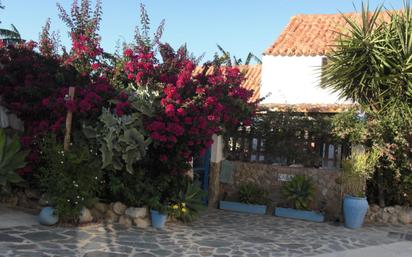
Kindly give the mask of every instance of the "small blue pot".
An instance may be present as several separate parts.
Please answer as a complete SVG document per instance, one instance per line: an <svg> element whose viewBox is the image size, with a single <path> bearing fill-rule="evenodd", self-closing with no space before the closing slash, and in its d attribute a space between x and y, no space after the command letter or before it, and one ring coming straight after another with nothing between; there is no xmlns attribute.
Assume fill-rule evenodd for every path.
<svg viewBox="0 0 412 257"><path fill-rule="evenodd" d="M164 214L159 212L155 210L150 210L152 226L159 229L164 228L167 218L167 214Z"/></svg>
<svg viewBox="0 0 412 257"><path fill-rule="evenodd" d="M41 225L47 225L49 226L57 224L58 220L58 216L55 213L55 212L54 208L50 207L44 207L41 211L38 217L38 220Z"/></svg>
<svg viewBox="0 0 412 257"><path fill-rule="evenodd" d="M344 223L345 227L352 229L356 229L362 227L364 220L366 214L368 209L368 203L366 197L362 198L363 197L357 197L346 195L345 196L343 201Z"/></svg>

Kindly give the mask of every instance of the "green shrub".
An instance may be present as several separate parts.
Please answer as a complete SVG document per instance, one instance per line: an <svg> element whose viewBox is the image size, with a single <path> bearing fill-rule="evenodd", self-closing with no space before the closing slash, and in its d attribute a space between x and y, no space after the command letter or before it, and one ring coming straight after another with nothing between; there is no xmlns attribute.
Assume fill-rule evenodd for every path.
<svg viewBox="0 0 412 257"><path fill-rule="evenodd" d="M73 145L68 153L63 151L63 144L57 142L55 137L48 137L42 143L41 152L44 164L41 168L40 177L40 182L41 186L54 206L62 222L70 222L77 223L82 207L87 207L92 205L100 188L101 178L101 172L99 159L97 155L97 151L93 149L89 149L88 145Z"/></svg>
<svg viewBox="0 0 412 257"><path fill-rule="evenodd" d="M364 197L366 189L366 181L370 178L374 171L375 165L377 164L380 157L380 153L377 149L373 149L368 152L358 153L354 153L347 159L343 160L342 165L343 173L342 177L343 191L348 194L359 197Z"/></svg>
<svg viewBox="0 0 412 257"><path fill-rule="evenodd" d="M268 191L264 190L255 184L249 183L248 184L244 184L240 186L239 193L239 198L240 202L248 204L259 204L264 205L268 204Z"/></svg>
<svg viewBox="0 0 412 257"><path fill-rule="evenodd" d="M315 189L314 185L311 179L305 176L301 175L296 175L289 181L283 186L282 191L285 198L287 202L291 204L293 208L305 210L309 209L309 205L312 200L314 195Z"/></svg>
<svg viewBox="0 0 412 257"><path fill-rule="evenodd" d="M169 214L173 217L184 222L191 222L197 218L201 211L206 208L203 199L206 195L204 191L200 187L199 183L193 183L189 182L186 187L184 187L178 194L176 198L172 201L173 203L171 204Z"/></svg>
<svg viewBox="0 0 412 257"><path fill-rule="evenodd" d="M16 135L11 138L7 138L5 131L2 129L0 129L0 193L10 193L11 187L24 181L15 171L26 166L25 159L28 153L25 151L21 151L21 146L18 138Z"/></svg>

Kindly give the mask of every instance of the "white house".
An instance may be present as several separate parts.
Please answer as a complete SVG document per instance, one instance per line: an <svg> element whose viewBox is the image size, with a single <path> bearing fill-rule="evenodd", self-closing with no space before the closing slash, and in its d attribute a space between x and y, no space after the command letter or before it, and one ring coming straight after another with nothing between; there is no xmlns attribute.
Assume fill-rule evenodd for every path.
<svg viewBox="0 0 412 257"><path fill-rule="evenodd" d="M342 32L346 26L346 22L341 14L301 14L292 17L288 24L274 43L267 48L262 57L261 81L260 86L256 85L255 88L259 88L260 93L260 97L266 97L261 104L274 107L289 106L293 106L304 110L311 109L322 111L327 109L333 112L339 111L350 102L339 99L338 95L328 90L320 88L320 79L321 69L326 60L326 54L330 52L339 35L337 32ZM359 19L359 14L354 13L344 14L354 19Z"/></svg>

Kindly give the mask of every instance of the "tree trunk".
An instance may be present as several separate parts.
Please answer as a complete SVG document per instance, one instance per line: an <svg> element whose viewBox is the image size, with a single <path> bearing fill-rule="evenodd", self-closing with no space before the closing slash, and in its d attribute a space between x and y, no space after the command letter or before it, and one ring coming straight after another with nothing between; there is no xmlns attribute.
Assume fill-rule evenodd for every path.
<svg viewBox="0 0 412 257"><path fill-rule="evenodd" d="M385 200L384 195L385 197L384 190L384 182L383 171L379 170L378 173L378 179L377 177L378 183L377 182L378 188L378 195L379 205L381 208L385 207Z"/></svg>

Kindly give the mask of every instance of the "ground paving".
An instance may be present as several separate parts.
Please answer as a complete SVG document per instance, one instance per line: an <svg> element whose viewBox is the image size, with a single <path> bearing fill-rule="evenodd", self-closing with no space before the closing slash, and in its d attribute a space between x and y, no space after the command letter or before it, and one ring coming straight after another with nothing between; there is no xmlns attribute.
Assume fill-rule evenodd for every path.
<svg viewBox="0 0 412 257"><path fill-rule="evenodd" d="M412 243L412 225L368 225L358 230L350 230L343 227L327 223L316 223L266 216L243 214L218 210L212 210L203 214L201 218L189 225L172 223L168 225L164 230L129 228L111 224L99 224L76 228L62 227L47 227L38 225L9 227L0 229L0 256L5 257L17 256L21 257L54 256L111 257L140 257L163 256L183 257L208 256L221 257L232 256L236 257L283 256L347 256L338 254L356 250L388 246L398 243Z"/></svg>

